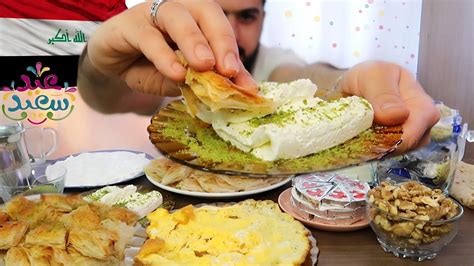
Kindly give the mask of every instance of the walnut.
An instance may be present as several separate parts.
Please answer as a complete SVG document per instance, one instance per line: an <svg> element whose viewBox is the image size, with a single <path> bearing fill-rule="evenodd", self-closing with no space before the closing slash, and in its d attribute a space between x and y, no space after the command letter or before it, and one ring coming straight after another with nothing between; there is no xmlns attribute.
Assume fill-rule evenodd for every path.
<svg viewBox="0 0 474 266"><path fill-rule="evenodd" d="M393 225L392 228L393 233L398 236L409 236L413 231L415 227L414 223L412 222L400 222Z"/></svg>
<svg viewBox="0 0 474 266"><path fill-rule="evenodd" d="M421 198L421 202L422 202L430 206L435 208L439 207L439 203L430 197L428 196L424 196Z"/></svg>
<svg viewBox="0 0 474 266"><path fill-rule="evenodd" d="M412 245L429 244L438 240L453 229L453 224L451 223L436 225L430 222L437 221L454 217L459 213L458 207L452 199L445 197L439 189L432 189L413 181L403 183L398 187L386 182L382 182L381 185L369 191L369 201L372 205L378 207L369 210L369 218L378 226L386 232L392 232L386 235L398 243ZM417 221L408 221L405 219L412 219Z"/></svg>
<svg viewBox="0 0 474 266"><path fill-rule="evenodd" d="M423 238L423 233L419 228L415 228L411 233L410 235L413 239L420 240Z"/></svg>
<svg viewBox="0 0 474 266"><path fill-rule="evenodd" d="M400 203L398 207L403 210L416 210L417 208L416 204L415 203L404 200L400 201Z"/></svg>
<svg viewBox="0 0 474 266"><path fill-rule="evenodd" d="M386 231L391 231L391 225L390 221L387 220L387 218L381 215L376 215L374 220L375 224L379 225Z"/></svg>
<svg viewBox="0 0 474 266"><path fill-rule="evenodd" d="M438 240L439 238L440 240L440 236L427 236L423 238L422 241L423 243L427 244L432 243Z"/></svg>

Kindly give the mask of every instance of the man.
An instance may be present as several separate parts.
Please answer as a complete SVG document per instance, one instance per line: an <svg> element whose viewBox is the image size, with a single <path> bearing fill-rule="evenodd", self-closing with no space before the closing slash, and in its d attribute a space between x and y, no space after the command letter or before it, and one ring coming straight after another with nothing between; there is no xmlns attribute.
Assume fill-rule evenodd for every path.
<svg viewBox="0 0 474 266"><path fill-rule="evenodd" d="M160 4L154 18L150 16L151 2L143 3L112 18L100 26L90 40L80 60L78 79L79 89L84 99L93 107L103 112L134 112L148 115L155 112L161 101L163 96L179 96L176 83L184 80L185 70L174 53L175 49L179 48L191 67L199 71L214 69L221 74L231 78L237 84L252 92L256 92L256 83L246 68L255 72L259 71L261 67L255 68L259 55L259 41L264 19L263 0L219 0L213 1L175 0ZM373 104L375 112L375 122L390 125L403 123L404 133L401 151L413 148L419 144L429 140L429 129L439 120L439 115L430 98L407 70L391 63L379 62L366 62L355 66L347 71L338 79L342 72L321 64L306 66L295 64L282 64L268 72L268 80L285 81L303 77L310 77L322 88L328 89L334 87L345 93L363 96Z"/></svg>

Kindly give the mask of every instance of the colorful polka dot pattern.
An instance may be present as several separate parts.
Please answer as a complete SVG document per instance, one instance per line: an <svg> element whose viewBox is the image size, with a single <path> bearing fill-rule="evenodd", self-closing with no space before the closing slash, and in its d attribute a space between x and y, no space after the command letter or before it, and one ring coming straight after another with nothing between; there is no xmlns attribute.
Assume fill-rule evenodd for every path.
<svg viewBox="0 0 474 266"><path fill-rule="evenodd" d="M320 61L327 62L341 68L347 68L365 60L383 60L400 64L416 74L418 56L419 36L422 0L391 1L385 0L341 0L337 1L317 0L298 1L292 0L266 1L266 17L261 42L267 46L291 49L309 63Z"/></svg>

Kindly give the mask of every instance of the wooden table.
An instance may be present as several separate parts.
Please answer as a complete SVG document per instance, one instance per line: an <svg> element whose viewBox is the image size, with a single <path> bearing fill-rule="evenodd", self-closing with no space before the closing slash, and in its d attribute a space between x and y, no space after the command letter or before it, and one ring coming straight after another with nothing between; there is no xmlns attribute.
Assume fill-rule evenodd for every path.
<svg viewBox="0 0 474 266"><path fill-rule="evenodd" d="M465 265L474 265L474 211L469 209L465 208L465 212L460 224L459 232L453 241L441 251L435 259L422 262L416 262L409 259L400 259L389 253L384 252L377 242L375 235L370 228L352 232L336 233L310 229L317 240L317 244L320 251L318 259L318 265L382 265L386 266L393 265L450 265L454 266ZM175 207L179 208L189 204L206 203L214 202L217 200L209 200L168 193L155 187L145 178L135 180L135 184L159 190L166 196L171 196L176 203ZM277 201L279 194L290 185L251 197L257 199L269 199ZM474 144L467 144L464 161L468 163L474 163ZM242 200L245 198L241 198L237 200Z"/></svg>

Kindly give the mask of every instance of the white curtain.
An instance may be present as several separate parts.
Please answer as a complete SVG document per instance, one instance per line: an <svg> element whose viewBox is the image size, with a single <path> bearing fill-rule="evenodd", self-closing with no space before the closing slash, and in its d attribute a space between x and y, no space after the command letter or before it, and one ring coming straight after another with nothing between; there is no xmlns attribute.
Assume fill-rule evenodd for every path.
<svg viewBox="0 0 474 266"><path fill-rule="evenodd" d="M303 59L309 63L316 62L327 62L339 68L347 68L365 60L383 60L396 63L406 68L416 75L418 58L419 36L422 4L422 0L268 0L265 7L266 15L261 41L263 45L271 47L280 47L292 49Z"/></svg>

